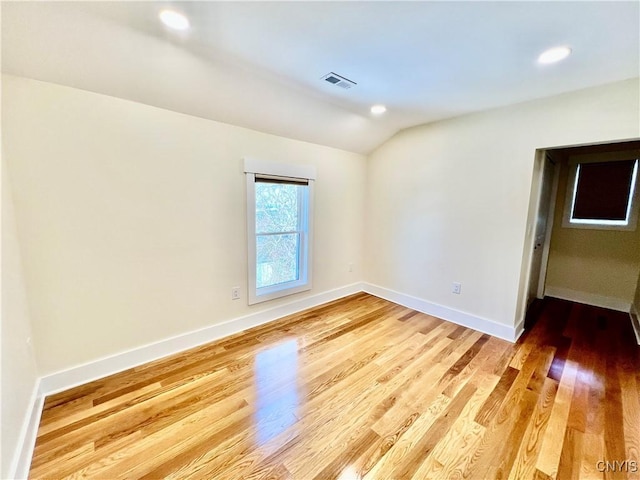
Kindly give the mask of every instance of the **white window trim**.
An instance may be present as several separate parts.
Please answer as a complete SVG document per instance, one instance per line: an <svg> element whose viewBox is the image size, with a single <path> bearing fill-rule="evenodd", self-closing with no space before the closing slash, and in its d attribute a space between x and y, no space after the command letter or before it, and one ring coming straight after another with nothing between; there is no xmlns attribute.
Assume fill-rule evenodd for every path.
<svg viewBox="0 0 640 480"><path fill-rule="evenodd" d="M577 173L579 164L592 163L600 163L603 159L594 159L572 160L569 163L569 172L567 184L562 226L565 228L607 230L636 231L637 226L638 216L640 209L640 188L638 176L640 175L640 161L636 158L630 158L620 157L615 160L624 160L635 159L634 174L632 182L631 201L627 213L627 217L624 221L602 220L571 220L574 204L578 177Z"/></svg>
<svg viewBox="0 0 640 480"><path fill-rule="evenodd" d="M301 179L312 180L316 180L316 169L314 166L306 165L302 165L288 164L266 161L248 157L244 157L244 172L249 173Z"/></svg>
<svg viewBox="0 0 640 480"><path fill-rule="evenodd" d="M312 257L314 181L316 177L315 167L305 165L295 165L276 163L253 159L244 158L244 171L246 175L247 207L248 282L248 304L252 305L312 289ZM256 252L255 207L255 176L266 176L283 179L302 180L308 181L308 185L306 202L307 206L307 213L302 220L306 227L306 234L301 233L299 266L300 270L298 280L262 288L259 295L256 283L256 269L257 265ZM299 203L301 209L303 204Z"/></svg>

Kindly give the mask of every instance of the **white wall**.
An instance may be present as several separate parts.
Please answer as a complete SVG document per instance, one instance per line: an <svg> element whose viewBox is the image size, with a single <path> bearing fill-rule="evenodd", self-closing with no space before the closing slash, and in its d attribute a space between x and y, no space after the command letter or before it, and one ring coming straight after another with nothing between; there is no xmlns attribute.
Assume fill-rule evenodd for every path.
<svg viewBox="0 0 640 480"><path fill-rule="evenodd" d="M0 478L7 479L13 477L26 430L25 422L29 420L31 408L35 402L33 396L36 388L38 375L34 353L31 345L26 341L32 336L26 292L24 282L11 194L10 181L3 161L2 171L2 299L0 335L1 339L1 373L2 381L0 419L1 428L0 445L1 456Z"/></svg>
<svg viewBox="0 0 640 480"><path fill-rule="evenodd" d="M535 150L541 148L640 137L639 99L639 81L635 79L417 127L403 131L380 147L370 156L368 167L365 278L368 282L478 317L514 327L523 319L527 271L522 272L523 254L527 261L533 233L533 218L527 220ZM462 282L462 295L451 294L452 281Z"/></svg>
<svg viewBox="0 0 640 480"><path fill-rule="evenodd" d="M362 280L513 328L523 316L524 276L520 266L531 242L527 221L535 149L640 136L638 79L417 127L401 132L366 159L360 155L244 129L115 98L14 76L3 76L4 153L10 168L38 363L45 375L110 355L268 308L246 306L245 206L241 157L250 156L274 161L307 163L317 166L314 290L294 298L302 298ZM243 300L230 301L231 286L243 287ZM462 295L451 294L452 281L462 282ZM268 306L291 302L290 296ZM355 272L348 272L348 263L355 263Z"/></svg>
<svg viewBox="0 0 640 480"><path fill-rule="evenodd" d="M361 155L248 130L103 95L7 75L3 79L4 146L14 186L14 199L29 294L37 357L43 375L291 301L295 297L285 297L267 305L247 306L245 191L242 158L246 156L272 161L309 164L317 167L313 291L294 296L300 298L361 281L365 175L365 158ZM231 287L242 287L242 300L231 301ZM355 263L354 272L348 272L348 263Z"/></svg>

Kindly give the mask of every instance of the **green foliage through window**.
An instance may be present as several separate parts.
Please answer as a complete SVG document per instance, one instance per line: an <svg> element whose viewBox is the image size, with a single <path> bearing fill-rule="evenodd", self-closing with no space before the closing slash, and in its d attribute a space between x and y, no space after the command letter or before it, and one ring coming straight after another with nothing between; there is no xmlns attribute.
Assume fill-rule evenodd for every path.
<svg viewBox="0 0 640 480"><path fill-rule="evenodd" d="M297 280L299 279L300 238L301 231L300 204L305 186L301 185L282 183L256 182L255 186L256 210L256 287L261 288Z"/></svg>

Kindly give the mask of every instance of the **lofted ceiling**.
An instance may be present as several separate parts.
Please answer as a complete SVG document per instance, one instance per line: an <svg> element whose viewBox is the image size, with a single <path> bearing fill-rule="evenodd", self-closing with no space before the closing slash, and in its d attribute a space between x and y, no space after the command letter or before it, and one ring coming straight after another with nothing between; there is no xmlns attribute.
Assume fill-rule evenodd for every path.
<svg viewBox="0 0 640 480"><path fill-rule="evenodd" d="M640 2L542 2L452 2L346 1L338 2L75 2L2 2L2 71L8 73L75 87L266 132L366 154L403 128L473 112L640 76ZM158 21L158 13L169 6L187 15L193 27L185 32L170 31ZM571 56L558 64L540 65L535 60L544 49L565 44L574 50ZM332 71L358 83L347 91L321 80ZM389 111L377 117L368 111L373 104L385 104Z"/></svg>

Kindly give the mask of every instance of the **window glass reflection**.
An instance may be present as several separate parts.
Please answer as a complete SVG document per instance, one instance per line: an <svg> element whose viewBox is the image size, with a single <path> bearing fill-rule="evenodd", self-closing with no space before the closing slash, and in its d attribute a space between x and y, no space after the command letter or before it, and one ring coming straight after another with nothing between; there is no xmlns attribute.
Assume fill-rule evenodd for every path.
<svg viewBox="0 0 640 480"><path fill-rule="evenodd" d="M298 346L296 340L291 340L275 346L256 355L254 367L256 394L256 410L254 414L256 426L256 439L258 444L262 445L294 424L297 420L296 413L299 402L297 386L298 364Z"/></svg>

